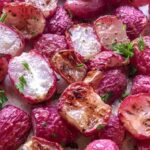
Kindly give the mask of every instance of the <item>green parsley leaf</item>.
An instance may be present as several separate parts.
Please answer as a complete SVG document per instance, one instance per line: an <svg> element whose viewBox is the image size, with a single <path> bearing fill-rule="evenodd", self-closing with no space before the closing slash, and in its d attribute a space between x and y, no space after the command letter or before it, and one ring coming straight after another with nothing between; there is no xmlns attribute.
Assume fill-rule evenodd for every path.
<svg viewBox="0 0 150 150"><path fill-rule="evenodd" d="M105 129L105 125L98 125L96 129L99 130L103 129L104 127Z"/></svg>
<svg viewBox="0 0 150 150"><path fill-rule="evenodd" d="M145 47L145 43L142 36L140 36L138 40L138 46L141 51L143 51Z"/></svg>
<svg viewBox="0 0 150 150"><path fill-rule="evenodd" d="M25 70L26 70L30 71L29 64L25 61L23 61L22 64Z"/></svg>
<svg viewBox="0 0 150 150"><path fill-rule="evenodd" d="M123 44L113 44L112 46L112 50L123 56L128 59L129 58L133 57L134 53L134 51L133 44L131 43L127 43Z"/></svg>
<svg viewBox="0 0 150 150"><path fill-rule="evenodd" d="M78 66L79 68L84 66L84 64L77 64L77 68Z"/></svg>
<svg viewBox="0 0 150 150"><path fill-rule="evenodd" d="M103 101L106 102L107 102L107 100L113 96L113 93L111 92L109 92L105 94L100 96Z"/></svg>
<svg viewBox="0 0 150 150"><path fill-rule="evenodd" d="M5 94L5 91L4 90L0 90L0 108L2 108L3 104L8 100Z"/></svg>
<svg viewBox="0 0 150 150"><path fill-rule="evenodd" d="M19 78L19 83L16 84L16 88L22 93L24 90L24 88L27 84L26 80L23 75L20 77Z"/></svg>
<svg viewBox="0 0 150 150"><path fill-rule="evenodd" d="M0 22L4 22L7 17L7 13L3 13L0 18Z"/></svg>

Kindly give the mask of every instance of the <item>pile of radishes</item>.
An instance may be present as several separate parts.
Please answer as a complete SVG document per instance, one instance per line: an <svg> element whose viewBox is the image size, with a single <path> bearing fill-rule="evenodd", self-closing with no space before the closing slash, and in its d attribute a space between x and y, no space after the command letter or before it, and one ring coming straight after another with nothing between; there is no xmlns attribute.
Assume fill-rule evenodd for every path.
<svg viewBox="0 0 150 150"><path fill-rule="evenodd" d="M0 5L0 80L1 84L0 95L0 150L16 150L21 146L20 150L62 150L67 148L83 150L77 145L76 141L81 135L89 138L91 142L83 149L87 150L150 150L150 32L150 16L147 16L138 8L144 5L149 8L146 12L150 14L150 4L149 0L136 0L132 1L124 0L67 0L64 2L57 0L1 0ZM20 108L14 105L4 105L8 99L4 87L6 76L10 78L11 84L14 88L12 92L19 97L23 97L19 100L31 105L31 112L26 113ZM31 130L33 136L27 139Z"/></svg>

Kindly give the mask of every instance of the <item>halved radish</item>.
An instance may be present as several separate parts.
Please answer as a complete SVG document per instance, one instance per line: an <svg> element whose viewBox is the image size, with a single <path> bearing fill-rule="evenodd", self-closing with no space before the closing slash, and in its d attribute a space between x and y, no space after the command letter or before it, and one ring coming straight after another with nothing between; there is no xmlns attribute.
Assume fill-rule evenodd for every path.
<svg viewBox="0 0 150 150"><path fill-rule="evenodd" d="M14 30L15 29L10 28L4 24L2 23L0 23L0 36L1 34L0 39L0 54L6 54L11 56L15 56L21 54L21 52L23 51L25 44L24 46L24 41L23 37Z"/></svg>
<svg viewBox="0 0 150 150"><path fill-rule="evenodd" d="M34 5L39 8L40 8L46 18L47 17L51 16L55 13L57 6L58 0L25 0L26 3L30 3Z"/></svg>
<svg viewBox="0 0 150 150"><path fill-rule="evenodd" d="M26 3L22 2L23 3L18 2L15 2L11 3L6 3L2 12L7 14L7 16L4 22L8 25L12 26L16 28L23 34L25 38L30 39L42 33L44 29L45 25L45 19L40 9L37 8L31 4Z"/></svg>
<svg viewBox="0 0 150 150"><path fill-rule="evenodd" d="M46 140L42 138L36 137L35 136L33 137L21 147L21 150L63 150L63 149L59 144L55 142L51 142Z"/></svg>
<svg viewBox="0 0 150 150"><path fill-rule="evenodd" d="M52 69L50 68L48 64L42 56L32 51L28 53L23 53L23 54L17 57L15 57L11 60L9 64L8 71L10 78L14 85L18 90L24 97L30 103L37 103L45 101L50 99L50 97L54 94L56 87L56 79Z"/></svg>
<svg viewBox="0 0 150 150"><path fill-rule="evenodd" d="M111 112L111 107L103 102L98 94L94 92L93 88L91 87L87 84L83 82L77 82L72 84L68 87L66 89L61 96L59 100L59 111L62 117L68 122L79 130L79 131L87 136L92 135L99 131L100 129L106 125L109 119Z"/></svg>
<svg viewBox="0 0 150 150"><path fill-rule="evenodd" d="M71 49L72 47L77 54L79 56L83 59L86 60L94 56L100 52L101 50L101 46L98 40L94 30L92 26L93 25L85 24L78 24L71 27L66 34L67 38L67 41Z"/></svg>
<svg viewBox="0 0 150 150"><path fill-rule="evenodd" d="M125 64L125 59L120 55L112 51L103 51L101 52L89 60L89 64L88 66L90 70L106 70L119 67L122 66L126 65Z"/></svg>
<svg viewBox="0 0 150 150"><path fill-rule="evenodd" d="M85 76L87 71L87 67L77 58L73 50L63 50L54 54L51 60L51 65L54 67L55 71L59 73L68 83L72 83L78 81L82 81Z"/></svg>
<svg viewBox="0 0 150 150"><path fill-rule="evenodd" d="M124 100L121 104L120 108L119 109L119 116L125 128L136 138L142 140L146 139L150 139L150 94L148 94L140 93L135 95L129 96L126 98Z"/></svg>
<svg viewBox="0 0 150 150"><path fill-rule="evenodd" d="M117 18L116 16L110 15L105 15L107 16L103 16L97 19L94 23L94 25L96 32L103 47L107 49L112 49L113 44L120 43L128 43L129 41L129 40L126 33L126 28L122 22L118 19Z"/></svg>

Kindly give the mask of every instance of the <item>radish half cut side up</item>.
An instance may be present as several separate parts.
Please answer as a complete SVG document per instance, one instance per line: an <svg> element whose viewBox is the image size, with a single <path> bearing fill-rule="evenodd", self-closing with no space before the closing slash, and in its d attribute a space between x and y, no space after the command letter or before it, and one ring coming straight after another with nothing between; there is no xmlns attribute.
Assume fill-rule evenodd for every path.
<svg viewBox="0 0 150 150"><path fill-rule="evenodd" d="M2 23L0 23L0 36L1 34L0 39L0 54L9 55L13 57L17 55L21 54L21 53L24 49L25 44L24 43L24 38L18 33L14 29L10 28L4 24Z"/></svg>
<svg viewBox="0 0 150 150"><path fill-rule="evenodd" d="M87 69L86 65L83 64L76 56L73 50L63 50L54 54L51 60L51 64L54 68L55 71L59 74L69 83L77 82L78 81L82 81L86 75Z"/></svg>
<svg viewBox="0 0 150 150"><path fill-rule="evenodd" d="M37 8L31 4L26 3L22 2L23 3L16 2L12 2L14 3L6 3L3 9L3 13L6 13L7 15L7 16L4 22L8 25L17 28L23 35L26 39L30 39L42 33L45 27L46 22L44 17L43 14L40 9Z"/></svg>
<svg viewBox="0 0 150 150"><path fill-rule="evenodd" d="M103 127L107 124L111 113L111 107L103 102L98 94L94 92L93 88L91 87L87 84L83 82L75 82L68 86L59 99L59 111L61 115L67 122L75 127L82 133L87 136L93 135L96 133Z"/></svg>
<svg viewBox="0 0 150 150"><path fill-rule="evenodd" d="M78 56L84 60L87 60L99 53L101 50L101 44L99 42L92 25L88 24L78 24L73 26L66 32L66 34L67 42L71 49L72 48L73 48L75 52Z"/></svg>
<svg viewBox="0 0 150 150"><path fill-rule="evenodd" d="M35 136L33 137L27 142L22 146L21 150L35 150L39 149L40 150L40 149L51 150L63 150L61 146L57 143L55 142L51 142L46 140L42 138L36 137Z"/></svg>
<svg viewBox="0 0 150 150"><path fill-rule="evenodd" d="M105 16L100 17L94 22L94 26L97 34L99 38L100 42L105 49L112 49L113 44L120 43L128 43L129 41L129 40L126 33L126 29L123 23L119 19L118 20L116 16L111 15L107 15Z"/></svg>
<svg viewBox="0 0 150 150"><path fill-rule="evenodd" d="M28 53L23 53L23 54L17 57L14 57L10 62L8 68L8 72L11 80L15 87L19 92L28 102L33 104L35 103L39 103L44 101L49 100L54 93L56 89L56 78L54 74L52 69L50 68L48 64L43 57L35 52L32 51Z"/></svg>
<svg viewBox="0 0 150 150"><path fill-rule="evenodd" d="M119 117L121 121L128 132L129 131L136 139L143 140L150 139L150 94L143 93L139 93L141 94L138 94L126 97L122 103L121 104L119 110Z"/></svg>
<svg viewBox="0 0 150 150"><path fill-rule="evenodd" d="M25 0L26 3L30 3L34 5L38 8L41 9L41 10L43 13L45 17L49 17L53 15L55 12L57 7L58 1L59 0Z"/></svg>

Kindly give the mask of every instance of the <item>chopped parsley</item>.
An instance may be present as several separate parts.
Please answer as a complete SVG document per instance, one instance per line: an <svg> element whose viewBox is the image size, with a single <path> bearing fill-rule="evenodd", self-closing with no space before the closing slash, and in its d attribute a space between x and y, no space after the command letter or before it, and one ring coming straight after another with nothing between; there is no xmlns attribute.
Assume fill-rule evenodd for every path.
<svg viewBox="0 0 150 150"><path fill-rule="evenodd" d="M20 92L22 93L24 90L24 88L27 84L26 80L23 75L20 77L19 78L19 83L16 84L16 87L19 91Z"/></svg>
<svg viewBox="0 0 150 150"><path fill-rule="evenodd" d="M113 94L112 92L109 92L103 95L101 95L101 99L105 102L107 102L109 98L111 98Z"/></svg>
<svg viewBox="0 0 150 150"><path fill-rule="evenodd" d="M5 91L4 90L0 90L0 108L2 108L3 104L8 100L5 94Z"/></svg>
<svg viewBox="0 0 150 150"><path fill-rule="evenodd" d="M84 66L84 64L80 63L82 64L77 64L77 68L78 66L79 68Z"/></svg>
<svg viewBox="0 0 150 150"><path fill-rule="evenodd" d="M131 43L125 43L123 44L113 44L112 46L112 50L118 53L119 54L120 54L126 58L128 59L129 58L133 57L134 53L134 51L133 44Z"/></svg>
<svg viewBox="0 0 150 150"><path fill-rule="evenodd" d="M106 128L105 127L105 125L98 125L96 129L99 130Z"/></svg>
<svg viewBox="0 0 150 150"><path fill-rule="evenodd" d="M26 70L30 71L29 64L25 61L23 61L22 64L25 70Z"/></svg>
<svg viewBox="0 0 150 150"><path fill-rule="evenodd" d="M145 43L142 36L140 36L140 38L138 40L138 46L140 51L143 51L145 47Z"/></svg>
<svg viewBox="0 0 150 150"><path fill-rule="evenodd" d="M3 13L0 18L0 22L4 22L7 17L7 13Z"/></svg>

